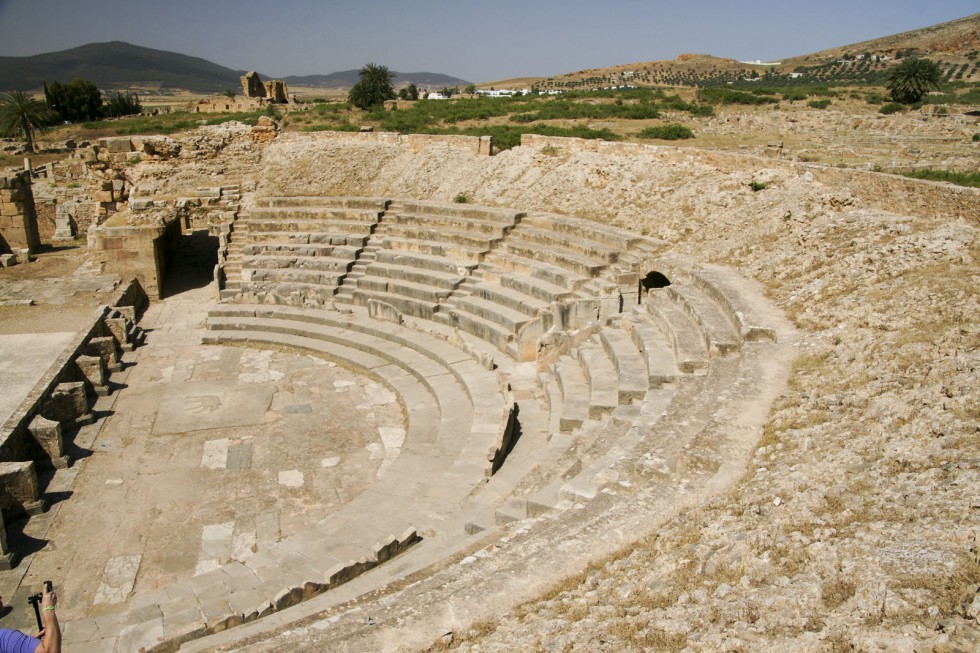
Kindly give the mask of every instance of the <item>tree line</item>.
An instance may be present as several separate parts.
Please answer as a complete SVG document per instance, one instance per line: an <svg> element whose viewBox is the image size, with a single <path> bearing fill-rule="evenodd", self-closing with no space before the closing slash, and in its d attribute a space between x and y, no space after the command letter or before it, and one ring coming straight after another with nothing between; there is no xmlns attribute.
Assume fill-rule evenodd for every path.
<svg viewBox="0 0 980 653"><path fill-rule="evenodd" d="M118 92L106 97L90 80L76 79L68 83L54 82L44 85L44 101L36 99L22 91L12 91L0 98L0 135L11 137L19 136L25 138L27 150L34 153L37 133L46 127L58 124L93 121L109 117L118 117L140 113L143 107L137 94L129 92Z"/></svg>

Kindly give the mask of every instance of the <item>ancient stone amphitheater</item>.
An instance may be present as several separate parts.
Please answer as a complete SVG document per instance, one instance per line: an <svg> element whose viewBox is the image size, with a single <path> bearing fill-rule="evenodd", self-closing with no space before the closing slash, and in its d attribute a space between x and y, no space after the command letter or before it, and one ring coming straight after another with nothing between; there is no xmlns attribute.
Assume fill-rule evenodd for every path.
<svg viewBox="0 0 980 653"><path fill-rule="evenodd" d="M395 393L404 409L407 431L394 456L363 491L312 527L216 568L128 598L124 611L65 632L81 648L127 650L397 650L458 645L471 650L832 650L839 642L892 642L908 624L947 623L910 641L971 641L964 590L976 581L976 507L969 497L978 475L970 461L970 384L976 377L975 296L957 279L976 277L978 193L885 176L710 152L527 137L520 148L491 157L462 141L371 135L282 135L270 144L255 144L239 133L190 165L148 160L131 170L133 185L151 198L217 178L240 202L235 219L221 224L216 300L208 309L205 343L300 352L357 370ZM955 480L940 499L923 478L937 464ZM946 269L948 303L935 298L922 271ZM915 522L916 511L929 509L932 521ZM940 386L946 399L940 410L932 396ZM948 589L929 591L929 576Z"/></svg>
<svg viewBox="0 0 980 653"><path fill-rule="evenodd" d="M310 599L305 613L339 601L331 592L378 565L355 594L419 575L434 589L447 580L433 568L475 563L474 554L509 544L465 584L482 602L514 591L514 578L527 577L519 591L567 570L553 558L617 547L692 496L701 497L733 481L759 436L766 409L788 371L786 349L791 331L751 284L724 268L691 265L661 257L665 244L573 217L448 203L345 197L256 197L225 237L223 301L209 311L207 343L258 343L311 352L367 372L395 391L408 411L407 437L395 462L370 487L312 531L280 542L274 549L188 582L212 592L215 584L228 588L221 600L240 607L205 626L212 633ZM184 638L187 626L174 624L174 633ZM351 550L367 554L345 561Z"/></svg>

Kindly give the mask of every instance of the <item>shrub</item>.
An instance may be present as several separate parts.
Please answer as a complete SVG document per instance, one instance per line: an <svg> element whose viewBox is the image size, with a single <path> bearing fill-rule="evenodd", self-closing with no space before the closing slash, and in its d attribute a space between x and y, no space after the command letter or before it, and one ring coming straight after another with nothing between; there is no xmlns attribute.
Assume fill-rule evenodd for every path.
<svg viewBox="0 0 980 653"><path fill-rule="evenodd" d="M924 169L901 172L899 174L912 178L925 180L946 182L962 186L973 187L980 187L980 173L976 172L961 172L944 170Z"/></svg>
<svg viewBox="0 0 980 653"><path fill-rule="evenodd" d="M667 125L647 128L643 130L638 134L639 138L650 139L673 140L677 140L694 138L694 134L687 126L676 124Z"/></svg>
<svg viewBox="0 0 980 653"><path fill-rule="evenodd" d="M470 202L470 196L466 193L458 193L454 198L454 203L465 204Z"/></svg>
<svg viewBox="0 0 980 653"><path fill-rule="evenodd" d="M888 115L900 112L904 110L903 106L900 103L891 102L883 105L879 108L878 112L881 114Z"/></svg>
<svg viewBox="0 0 980 653"><path fill-rule="evenodd" d="M774 104L779 102L775 97L758 94L764 91L760 89L752 93L730 89L723 87L706 87L700 88L697 92L697 98L699 102L715 104L740 104L751 105Z"/></svg>
<svg viewBox="0 0 980 653"><path fill-rule="evenodd" d="M753 192L758 192L767 188L767 183L756 180L752 180L750 184L750 188L751 188Z"/></svg>
<svg viewBox="0 0 980 653"><path fill-rule="evenodd" d="M974 142L980 142L980 133L975 133L974 135L973 133L972 140Z"/></svg>
<svg viewBox="0 0 980 653"><path fill-rule="evenodd" d="M831 100L825 98L816 100L812 100L807 103L809 107L822 110L825 109L831 105Z"/></svg>

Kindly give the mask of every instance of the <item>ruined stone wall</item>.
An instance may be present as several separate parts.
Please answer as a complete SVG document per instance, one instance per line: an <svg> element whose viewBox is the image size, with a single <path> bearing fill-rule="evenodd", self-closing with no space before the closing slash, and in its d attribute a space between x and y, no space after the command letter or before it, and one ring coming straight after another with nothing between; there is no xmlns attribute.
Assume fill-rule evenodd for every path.
<svg viewBox="0 0 980 653"><path fill-rule="evenodd" d="M243 93L246 97L253 98L262 98L266 97L266 89L257 72L251 71L240 78Z"/></svg>
<svg viewBox="0 0 980 653"><path fill-rule="evenodd" d="M171 259L181 236L181 223L177 212L173 211L168 219L154 224L130 225L108 223L90 230L88 236L88 245L96 254L103 271L111 271L123 277L134 277L138 279L151 299L158 299L168 263Z"/></svg>
<svg viewBox="0 0 980 653"><path fill-rule="evenodd" d="M20 251L35 252L40 246L37 218L29 171L23 171L0 177L0 253L5 254L16 253Z"/></svg>
<svg viewBox="0 0 980 653"><path fill-rule="evenodd" d="M119 290L109 302L95 313L89 326L81 330L39 380L18 407L0 427L0 509L15 516L32 512L41 502L38 494L35 466L48 467L68 464L61 442L61 429L70 430L85 422L95 395L106 392L108 375L111 370L118 369L118 352L135 347L135 323L146 309L149 300L140 283L134 279Z"/></svg>
<svg viewBox="0 0 980 653"><path fill-rule="evenodd" d="M272 102L279 103L288 103L288 92L286 83L282 80L270 80L265 82L266 97L268 97Z"/></svg>

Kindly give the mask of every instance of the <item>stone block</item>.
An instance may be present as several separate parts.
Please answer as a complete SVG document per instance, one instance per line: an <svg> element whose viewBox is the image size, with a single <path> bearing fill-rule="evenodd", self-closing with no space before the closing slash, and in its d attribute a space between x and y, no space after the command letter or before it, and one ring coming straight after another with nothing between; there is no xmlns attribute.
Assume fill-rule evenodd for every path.
<svg viewBox="0 0 980 653"><path fill-rule="evenodd" d="M132 325L130 321L123 317L113 317L104 319L104 322L116 341L118 347L122 349L131 351L135 348L133 341L134 339Z"/></svg>
<svg viewBox="0 0 980 653"><path fill-rule="evenodd" d="M118 137L114 138L108 138L100 139L99 144L100 151L105 151L110 154L127 153L132 151L133 147L131 139L127 137Z"/></svg>
<svg viewBox="0 0 980 653"><path fill-rule="evenodd" d="M42 404L40 412L45 418L61 423L62 427L70 429L91 419L84 382L68 382L57 385L49 396Z"/></svg>
<svg viewBox="0 0 980 653"><path fill-rule="evenodd" d="M92 385L95 392L98 396L106 396L109 394L108 381L109 374L105 362L101 356L89 356L81 355L76 358L74 362L88 382Z"/></svg>
<svg viewBox="0 0 980 653"><path fill-rule="evenodd" d="M23 511L29 514L38 514L44 512L45 506L39 497L38 484L35 465L30 461L18 461L16 462L0 462L0 506L5 510Z"/></svg>
<svg viewBox="0 0 980 653"><path fill-rule="evenodd" d="M91 338L84 349L85 355L98 356L102 358L110 372L116 372L122 369L118 356L118 350L115 338L112 336L103 336L101 337Z"/></svg>
<svg viewBox="0 0 980 653"><path fill-rule="evenodd" d="M53 465L57 468L66 468L68 464L68 457L64 455L63 438L61 423L36 415L30 424L28 430L34 438L51 458Z"/></svg>

